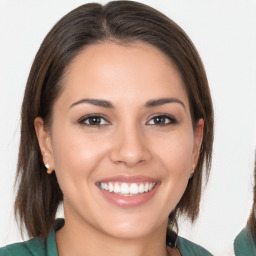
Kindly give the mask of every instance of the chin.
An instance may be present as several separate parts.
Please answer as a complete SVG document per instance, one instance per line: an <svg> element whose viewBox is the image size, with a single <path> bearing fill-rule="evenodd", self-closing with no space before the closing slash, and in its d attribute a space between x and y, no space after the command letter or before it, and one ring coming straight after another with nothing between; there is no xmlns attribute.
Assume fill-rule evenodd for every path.
<svg viewBox="0 0 256 256"><path fill-rule="evenodd" d="M139 216L136 218L130 216L128 217L127 215L127 219L121 222L122 221L117 221L116 218L111 222L109 220L108 223L103 223L102 227L102 231L112 237L114 237L120 239L141 239L145 238L158 230L166 230L167 228L167 221L159 222L155 223L154 224L155 220L160 220L155 218L148 219L142 216Z"/></svg>

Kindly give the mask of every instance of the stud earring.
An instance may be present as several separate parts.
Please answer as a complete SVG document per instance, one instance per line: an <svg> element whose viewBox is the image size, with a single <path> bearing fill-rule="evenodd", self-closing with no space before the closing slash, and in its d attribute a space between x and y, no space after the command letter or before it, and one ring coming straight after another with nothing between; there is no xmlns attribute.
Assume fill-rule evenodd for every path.
<svg viewBox="0 0 256 256"><path fill-rule="evenodd" d="M51 171L50 168L49 164L45 164L45 166L47 169L47 174L51 174L52 173L52 169Z"/></svg>
<svg viewBox="0 0 256 256"><path fill-rule="evenodd" d="M191 173L189 179L191 179L193 177L194 173L195 165L193 164Z"/></svg>

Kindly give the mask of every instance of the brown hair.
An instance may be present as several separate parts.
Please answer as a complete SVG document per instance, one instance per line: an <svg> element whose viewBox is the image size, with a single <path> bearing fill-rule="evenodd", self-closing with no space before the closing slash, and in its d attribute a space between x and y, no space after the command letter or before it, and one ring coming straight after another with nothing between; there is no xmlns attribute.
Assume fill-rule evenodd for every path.
<svg viewBox="0 0 256 256"><path fill-rule="evenodd" d="M254 169L254 191L253 200L253 204L250 216L247 223L248 229L252 237L255 244L256 244L256 208L255 210L256 206L256 149L255 152Z"/></svg>
<svg viewBox="0 0 256 256"><path fill-rule="evenodd" d="M211 161L213 138L213 111L211 98L205 71L199 55L186 33L175 23L163 14L147 5L131 1L112 1L105 5L91 3L80 6L63 17L50 31L42 43L37 53L31 69L27 83L22 106L21 123L21 135L17 173L17 179L19 186L15 206L15 212L20 221L25 227L30 237L42 236L46 238L53 224L57 208L63 197L55 175L47 175L42 159L34 127L34 119L40 115L48 126L51 121L51 112L55 101L61 92L61 81L66 69L71 61L86 45L98 43L110 40L120 43L127 43L137 41L145 42L156 47L166 54L175 64L183 79L188 96L193 125L202 117L205 123L203 139L198 162L194 176L189 182L185 192L180 201L169 217L171 222L175 223L179 215L184 214L193 222L198 216L203 177L208 180ZM167 233L167 238L171 234Z"/></svg>

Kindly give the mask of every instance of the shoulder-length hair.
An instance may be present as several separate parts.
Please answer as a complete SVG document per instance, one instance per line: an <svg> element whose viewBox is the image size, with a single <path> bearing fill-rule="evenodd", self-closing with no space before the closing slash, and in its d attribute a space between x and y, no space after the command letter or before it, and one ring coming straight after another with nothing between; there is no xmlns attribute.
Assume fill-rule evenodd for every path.
<svg viewBox="0 0 256 256"><path fill-rule="evenodd" d="M255 152L254 169L254 187L253 192L254 190L253 199L253 203L251 213L248 220L247 224L249 233L250 233L252 238L253 238L254 243L256 244L256 149Z"/></svg>
<svg viewBox="0 0 256 256"><path fill-rule="evenodd" d="M17 173L18 190L15 205L16 216L25 228L30 237L42 236L46 238L53 224L58 206L63 199L63 195L55 175L47 175L41 155L34 127L34 119L39 116L43 118L46 125L50 125L51 121L53 105L56 99L60 95L62 88L62 79L69 64L76 55L86 46L107 41L126 44L136 41L141 41L156 47L169 57L176 66L183 80L189 101L193 126L200 118L204 120L204 134L198 163L193 177L189 182L184 194L176 207L169 216L172 223L177 223L178 215L186 215L192 222L198 217L203 178L208 179L211 162L213 138L213 113L212 102L205 71L199 55L195 47L187 35L177 24L160 12L146 5L132 1L112 1L105 5L93 3L83 5L66 14L49 32L42 43L36 55L27 81L21 114L21 133Z"/></svg>

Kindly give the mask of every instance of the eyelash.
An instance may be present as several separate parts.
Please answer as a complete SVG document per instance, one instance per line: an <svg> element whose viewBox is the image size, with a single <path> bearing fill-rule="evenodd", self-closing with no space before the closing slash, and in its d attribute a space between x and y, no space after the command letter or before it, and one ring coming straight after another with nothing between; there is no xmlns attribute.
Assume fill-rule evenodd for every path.
<svg viewBox="0 0 256 256"><path fill-rule="evenodd" d="M89 126L94 127L99 127L111 124L109 121L107 121L105 117L99 114L90 114L88 115L87 115L78 120L78 121L80 124ZM92 122L94 118L99 120L100 118L100 123L103 119L105 123L103 124L90 124L90 119ZM87 120L89 123L86 123Z"/></svg>
<svg viewBox="0 0 256 256"><path fill-rule="evenodd" d="M105 117L99 114L91 114L87 115L78 120L79 123L83 125L94 127L100 127L112 124L105 118ZM169 125L173 125L177 123L177 121L173 116L166 114L160 114L153 116L146 124L146 125L165 126ZM159 122L158 121L157 119L160 119L160 123L150 124L151 121ZM96 124L90 123L89 121L96 122ZM104 120L104 124L101 124L102 120ZM164 118L164 122L162 122L163 120ZM89 122L89 123L85 123L88 122Z"/></svg>
<svg viewBox="0 0 256 256"><path fill-rule="evenodd" d="M158 118L160 118L166 120L164 121L168 120L167 124L166 122L157 124L153 124L153 125L158 126L164 126L177 124L177 122L176 118L170 115L166 114L159 114L157 115L156 115L149 120L149 121L145 124L150 125L149 122L153 120L157 121L155 120Z"/></svg>

